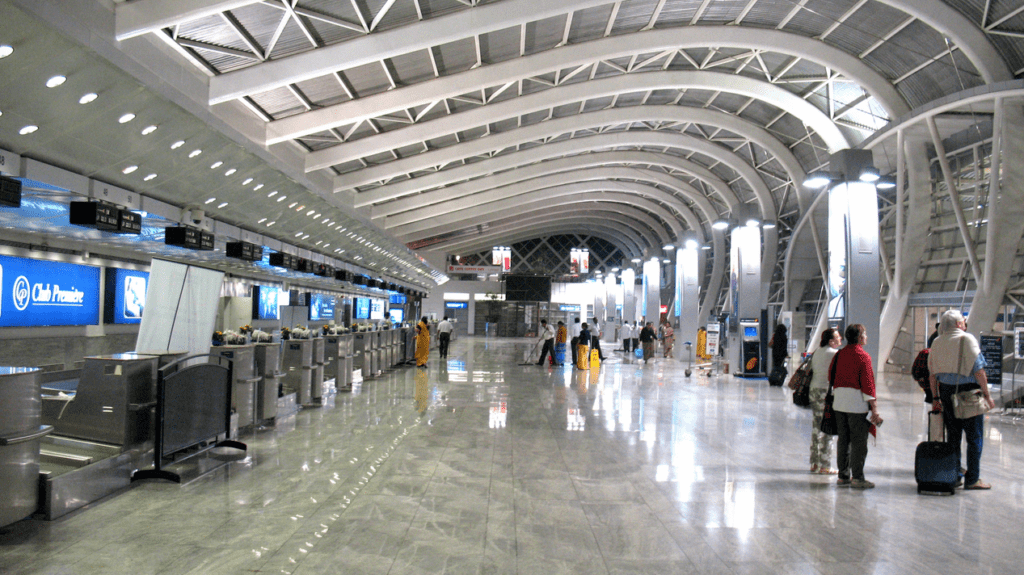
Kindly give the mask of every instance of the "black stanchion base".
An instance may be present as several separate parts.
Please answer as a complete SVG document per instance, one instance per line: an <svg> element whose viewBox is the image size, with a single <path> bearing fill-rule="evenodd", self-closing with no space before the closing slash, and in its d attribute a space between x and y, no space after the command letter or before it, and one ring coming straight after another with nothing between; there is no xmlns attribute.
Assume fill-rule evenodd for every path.
<svg viewBox="0 0 1024 575"><path fill-rule="evenodd" d="M131 482L148 479L156 479L170 481L176 483L181 483L181 479L180 475L166 470L149 469L136 471L131 478Z"/></svg>

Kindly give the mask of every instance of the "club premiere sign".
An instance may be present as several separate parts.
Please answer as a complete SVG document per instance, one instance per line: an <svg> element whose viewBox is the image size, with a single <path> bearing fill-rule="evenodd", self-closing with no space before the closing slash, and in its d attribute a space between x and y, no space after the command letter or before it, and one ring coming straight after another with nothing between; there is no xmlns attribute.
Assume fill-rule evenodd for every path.
<svg viewBox="0 0 1024 575"><path fill-rule="evenodd" d="M100 269L96 267L7 256L0 256L0 326L32 326L93 325L99 322L99 285Z"/></svg>

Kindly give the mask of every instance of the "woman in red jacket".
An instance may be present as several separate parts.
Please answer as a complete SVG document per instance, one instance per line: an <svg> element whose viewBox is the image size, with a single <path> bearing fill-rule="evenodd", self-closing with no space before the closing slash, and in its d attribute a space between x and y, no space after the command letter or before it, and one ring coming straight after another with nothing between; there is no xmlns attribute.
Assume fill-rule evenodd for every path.
<svg viewBox="0 0 1024 575"><path fill-rule="evenodd" d="M868 449L868 435L872 425L881 425L882 419L878 414L875 396L875 388L871 357L862 347L867 340L865 327L861 324L852 324L846 328L845 335L848 344L836 353L829 370L829 380L833 387L834 400L833 405L838 429L837 452L838 477L837 486L847 486L859 489L873 488L874 484L864 478L864 466Z"/></svg>

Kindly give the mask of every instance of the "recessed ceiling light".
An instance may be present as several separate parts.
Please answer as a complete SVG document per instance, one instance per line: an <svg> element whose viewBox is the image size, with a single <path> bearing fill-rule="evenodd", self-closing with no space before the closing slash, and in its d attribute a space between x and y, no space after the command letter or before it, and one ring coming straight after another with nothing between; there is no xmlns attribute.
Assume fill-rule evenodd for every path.
<svg viewBox="0 0 1024 575"><path fill-rule="evenodd" d="M277 199L278 204L279 203L283 201L288 197L283 195Z"/></svg>
<svg viewBox="0 0 1024 575"><path fill-rule="evenodd" d="M205 202L205 204L209 204L217 200L216 199L215 197L210 197L212 198L208 198Z"/></svg>
<svg viewBox="0 0 1024 575"><path fill-rule="evenodd" d="M296 206L297 204L297 202L291 202L293 203L289 204L288 208L292 208ZM286 197L283 197L278 200L279 201L280 201L284 199Z"/></svg>
<svg viewBox="0 0 1024 575"><path fill-rule="evenodd" d="M295 235L295 237L300 237L302 234L302 232L297 232Z"/></svg>
<svg viewBox="0 0 1024 575"><path fill-rule="evenodd" d="M130 166L126 167L121 171L125 174L129 174L132 173L138 169L138 165L132 165Z"/></svg>
<svg viewBox="0 0 1024 575"><path fill-rule="evenodd" d="M309 234L306 234L300 239L304 240L308 238L309 238Z"/></svg>
<svg viewBox="0 0 1024 575"><path fill-rule="evenodd" d="M150 181L156 178L157 176L157 174L153 173L149 174L144 178L144 181Z"/></svg>
<svg viewBox="0 0 1024 575"><path fill-rule="evenodd" d="M191 151L188 157L193 158L201 154L203 150L199 149L198 149Z"/></svg>
<svg viewBox="0 0 1024 575"><path fill-rule="evenodd" d="M253 178L248 178L242 182L243 185L247 185L253 181Z"/></svg>
<svg viewBox="0 0 1024 575"><path fill-rule="evenodd" d="M66 82L66 77L62 75L55 75L47 80L46 85L48 88L52 88L57 87L61 85Z"/></svg>
<svg viewBox="0 0 1024 575"><path fill-rule="evenodd" d="M86 93L79 99L79 103L84 105L92 102L98 98L97 93Z"/></svg>
<svg viewBox="0 0 1024 575"><path fill-rule="evenodd" d="M312 215L315 213L315 209L310 209L306 214L307 216L311 216Z"/></svg>
<svg viewBox="0 0 1024 575"><path fill-rule="evenodd" d="M296 208L297 213L298 212L301 212L307 206L303 205L301 205Z"/></svg>
<svg viewBox="0 0 1024 575"><path fill-rule="evenodd" d="M326 245L325 243L323 247L325 248L325 249L329 247L330 245L328 242Z"/></svg>
<svg viewBox="0 0 1024 575"><path fill-rule="evenodd" d="M273 226L276 222L277 221L272 221L268 223L267 222L267 227Z"/></svg>
<svg viewBox="0 0 1024 575"><path fill-rule="evenodd" d="M19 130L19 134L24 135L30 134L38 130L38 126L32 125L26 125Z"/></svg>
<svg viewBox="0 0 1024 575"><path fill-rule="evenodd" d="M270 198L271 198L278 194L278 191L275 190L270 192L267 197Z"/></svg>
<svg viewBox="0 0 1024 575"><path fill-rule="evenodd" d="M258 185L254 187L254 191L258 191L264 187L264 185L262 184L258 184Z"/></svg>
<svg viewBox="0 0 1024 575"><path fill-rule="evenodd" d="M172 150L177 149L184 145L186 141L180 140L172 144L170 147Z"/></svg>
<svg viewBox="0 0 1024 575"><path fill-rule="evenodd" d="M267 218L262 218L256 223L260 224L264 223L263 222L267 220Z"/></svg>
<svg viewBox="0 0 1024 575"><path fill-rule="evenodd" d="M317 218L319 218L323 215L320 213L316 213L314 217Z"/></svg>
<svg viewBox="0 0 1024 575"><path fill-rule="evenodd" d="M235 168L231 168L225 172L225 177L233 175L237 171Z"/></svg>
<svg viewBox="0 0 1024 575"><path fill-rule="evenodd" d="M136 115L132 113L127 113L123 115L118 119L118 123L124 124L131 121L135 119Z"/></svg>
<svg viewBox="0 0 1024 575"><path fill-rule="evenodd" d="M209 167L212 169L216 169L223 165L223 162L221 161L216 161Z"/></svg>
<svg viewBox="0 0 1024 575"><path fill-rule="evenodd" d="M14 50L12 46L4 44L6 45L0 45L0 58L4 58L12 54Z"/></svg>
<svg viewBox="0 0 1024 575"><path fill-rule="evenodd" d="M224 202L220 204L216 207L219 209L226 207L228 204L229 206L228 202Z"/></svg>
<svg viewBox="0 0 1024 575"><path fill-rule="evenodd" d="M158 129L158 126L154 125L149 125L141 131L142 136L143 135L148 135L154 132Z"/></svg>

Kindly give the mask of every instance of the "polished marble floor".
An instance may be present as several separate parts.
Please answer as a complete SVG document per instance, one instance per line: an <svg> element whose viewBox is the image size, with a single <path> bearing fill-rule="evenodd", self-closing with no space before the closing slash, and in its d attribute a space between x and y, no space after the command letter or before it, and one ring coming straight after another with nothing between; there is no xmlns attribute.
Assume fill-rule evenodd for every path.
<svg viewBox="0 0 1024 575"><path fill-rule="evenodd" d="M55 522L26 520L0 532L0 573L23 574L163 573L170 574L501 574L768 573L791 574L1024 573L1024 475L1024 424L989 415L981 476L995 488L943 497L917 496L913 476L913 449L925 434L925 408L915 384L903 376L879 382L880 409L886 420L868 456L866 474L878 487L864 492L834 487L834 478L808 474L809 411L793 406L788 393L761 380L684 374L685 364L659 359L646 366L613 351L597 373L520 364L532 345L521 340L472 338L457 339L445 364L433 352L428 369L401 368L279 422L275 429L248 436L249 457L184 486L150 481Z"/></svg>

